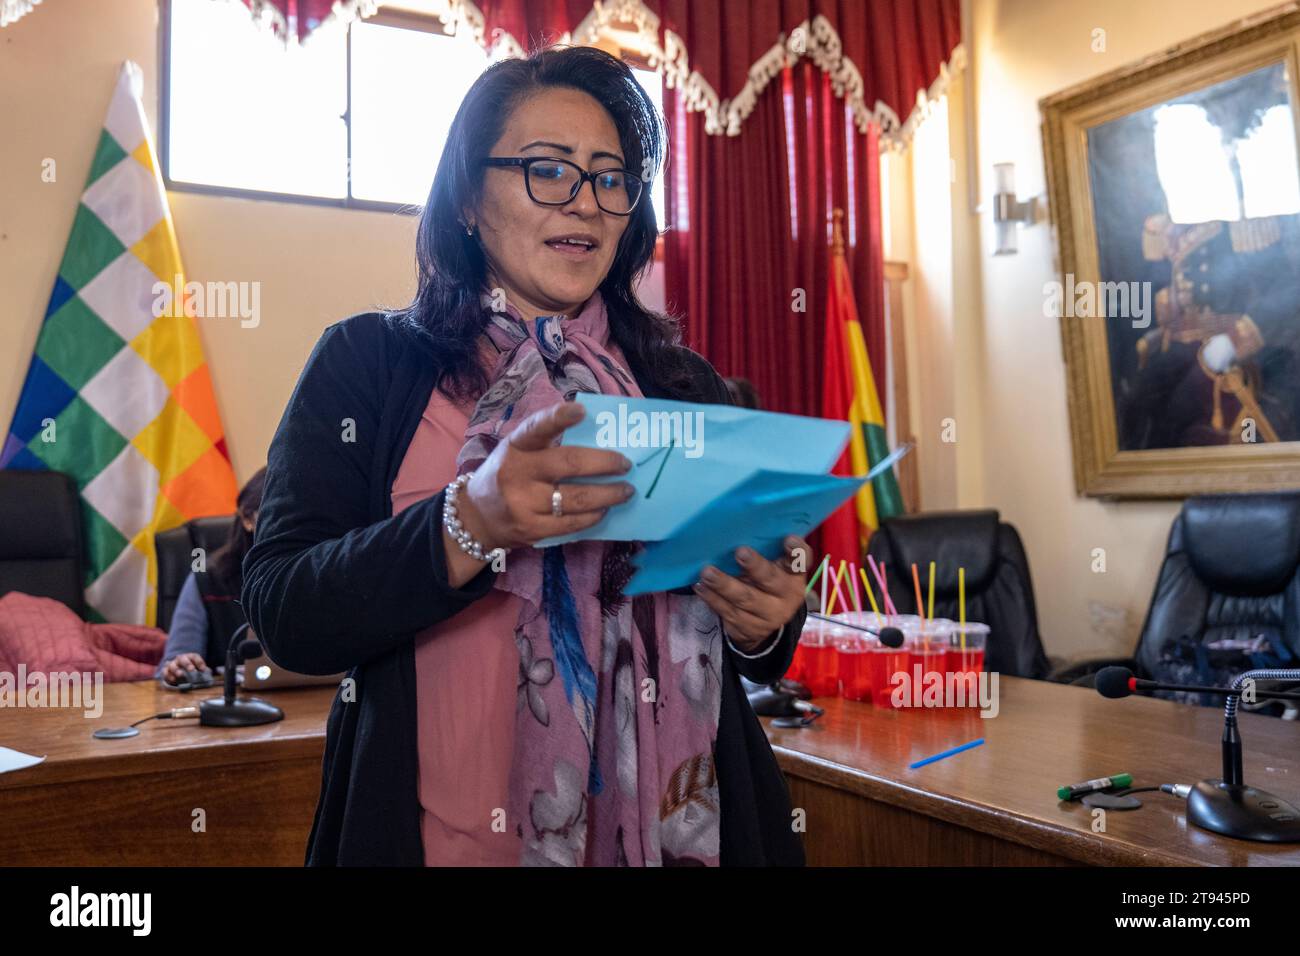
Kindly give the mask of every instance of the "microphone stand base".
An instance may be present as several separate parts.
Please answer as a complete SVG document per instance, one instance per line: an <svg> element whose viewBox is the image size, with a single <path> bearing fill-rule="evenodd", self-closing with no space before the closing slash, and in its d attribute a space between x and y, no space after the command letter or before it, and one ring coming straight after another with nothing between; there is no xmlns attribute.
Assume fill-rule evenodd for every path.
<svg viewBox="0 0 1300 956"><path fill-rule="evenodd" d="M238 697L228 705L222 696L201 701L199 705L201 726L235 727L260 725L278 721L284 719L284 712L276 706L257 697Z"/></svg>
<svg viewBox="0 0 1300 956"><path fill-rule="evenodd" d="M1187 796L1187 821L1200 828L1239 839L1263 842L1300 842L1300 809L1269 793L1249 786L1224 784L1219 778L1198 782Z"/></svg>

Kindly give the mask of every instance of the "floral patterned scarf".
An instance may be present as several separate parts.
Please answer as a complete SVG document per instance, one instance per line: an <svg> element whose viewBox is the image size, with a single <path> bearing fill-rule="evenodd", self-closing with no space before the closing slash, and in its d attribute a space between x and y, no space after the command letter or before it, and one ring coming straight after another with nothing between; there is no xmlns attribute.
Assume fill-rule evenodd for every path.
<svg viewBox="0 0 1300 956"><path fill-rule="evenodd" d="M719 795L713 759L721 697L722 634L717 616L694 595L661 594L624 598L634 544L584 541L546 548L519 548L510 552L494 586L518 596L523 605L515 632L520 664L507 826L519 839L522 865L717 865L719 860ZM605 347L610 335L603 299L597 291L573 320L559 314L525 321L513 307L491 312L485 332L499 352L487 390L474 408L458 460L458 474L473 470L528 415L584 392L642 396L634 378Z"/></svg>

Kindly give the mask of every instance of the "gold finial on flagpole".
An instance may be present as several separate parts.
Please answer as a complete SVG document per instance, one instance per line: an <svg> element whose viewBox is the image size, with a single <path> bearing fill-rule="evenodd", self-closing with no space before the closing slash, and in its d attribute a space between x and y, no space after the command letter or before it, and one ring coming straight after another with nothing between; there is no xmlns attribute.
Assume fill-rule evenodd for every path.
<svg viewBox="0 0 1300 956"><path fill-rule="evenodd" d="M839 207L835 207L832 212L832 221L833 219L832 231L831 250L833 255L843 255L845 251L845 243L843 225L844 215L844 210Z"/></svg>

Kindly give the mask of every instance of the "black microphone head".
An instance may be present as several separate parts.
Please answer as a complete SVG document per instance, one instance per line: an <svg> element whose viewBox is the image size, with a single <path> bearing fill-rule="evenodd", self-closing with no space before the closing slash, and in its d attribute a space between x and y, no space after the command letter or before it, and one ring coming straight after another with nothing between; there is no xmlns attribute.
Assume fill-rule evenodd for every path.
<svg viewBox="0 0 1300 956"><path fill-rule="evenodd" d="M1134 676L1132 671L1128 668L1119 666L1108 666L1097 672L1095 680L1096 689L1102 696L1113 699L1123 698L1133 693L1130 683Z"/></svg>
<svg viewBox="0 0 1300 956"><path fill-rule="evenodd" d="M882 644L887 647L896 648L903 646L904 640L904 636L902 631L895 627L889 626L881 629L878 636Z"/></svg>

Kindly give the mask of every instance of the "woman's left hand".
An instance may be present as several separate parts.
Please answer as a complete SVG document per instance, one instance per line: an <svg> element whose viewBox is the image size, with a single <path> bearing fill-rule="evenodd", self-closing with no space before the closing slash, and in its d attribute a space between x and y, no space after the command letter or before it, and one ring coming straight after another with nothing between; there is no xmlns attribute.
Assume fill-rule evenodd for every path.
<svg viewBox="0 0 1300 956"><path fill-rule="evenodd" d="M777 561L769 561L747 547L738 548L735 554L742 571L740 578L730 575L711 565L706 567L694 589L723 622L726 633L737 647L746 652L755 650L777 630L790 620L804 601L807 572L812 560L809 546L800 538L791 535L785 541L786 554Z"/></svg>

